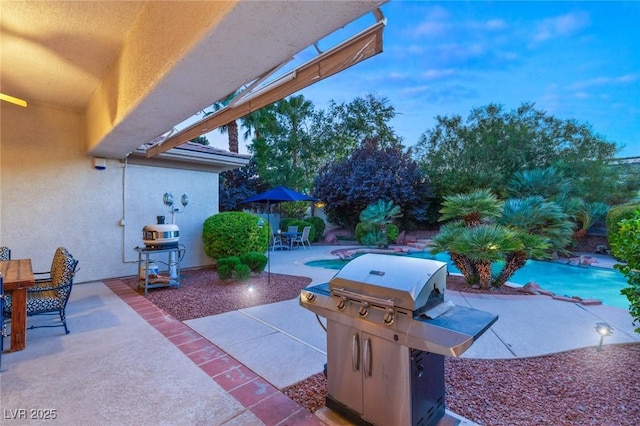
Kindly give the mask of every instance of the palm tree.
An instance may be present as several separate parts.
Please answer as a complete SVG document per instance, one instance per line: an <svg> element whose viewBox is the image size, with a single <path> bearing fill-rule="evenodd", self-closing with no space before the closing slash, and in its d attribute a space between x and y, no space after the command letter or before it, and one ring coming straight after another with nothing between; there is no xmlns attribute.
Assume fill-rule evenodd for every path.
<svg viewBox="0 0 640 426"><path fill-rule="evenodd" d="M523 200L513 199L503 203L487 191L477 191L470 194L460 194L446 198L441 219L457 219L443 227L433 240L430 250L433 253L448 251L456 265L470 284L478 284L483 288L502 286L516 271L525 265L527 259L548 257L550 249L559 250L564 249L572 235L572 225L569 218L557 204L545 201L542 197L529 197ZM492 265L499 260L504 261L504 266L496 276L492 271Z"/></svg>
<svg viewBox="0 0 640 426"><path fill-rule="evenodd" d="M396 219L402 216L401 211L399 206L394 206L392 201L387 201L380 199L376 202L371 204L360 213L360 221L362 221L365 227L369 232L366 239L376 243L381 247L388 245L387 226L392 223Z"/></svg>
<svg viewBox="0 0 640 426"><path fill-rule="evenodd" d="M515 173L508 183L507 188L507 192L510 197L517 198L524 198L537 195L542 196L547 199L552 199L558 197L565 196L571 192L571 181L565 177L563 173L554 167L547 167L549 168L528 170Z"/></svg>
<svg viewBox="0 0 640 426"><path fill-rule="evenodd" d="M566 214L561 206L554 202L546 200L540 196L533 196L522 199L509 199L504 204L502 214L497 220L498 223L526 233L539 236L548 240L548 247L549 251L566 252L566 248L570 242L573 234L573 224L569 215Z"/></svg>
<svg viewBox="0 0 640 426"><path fill-rule="evenodd" d="M245 141L249 139L253 136L253 139L260 139L265 129L273 125L275 120L274 109L274 105L269 105L244 116L241 120L241 125L244 130L243 137Z"/></svg>
<svg viewBox="0 0 640 426"><path fill-rule="evenodd" d="M224 125L219 128L222 134L228 134L229 147L229 151L235 153L239 152L238 126L236 121L232 119L232 121ZM213 104L213 110L204 114L204 117L207 117L215 112L220 110L225 107L237 96L238 92L234 92L227 96L223 101L217 102Z"/></svg>
<svg viewBox="0 0 640 426"><path fill-rule="evenodd" d="M468 193L444 197L443 208L439 211L442 215L438 221L444 221L452 219L462 219L467 226L475 226L480 224L481 220L500 216L502 208L502 204L495 195L488 190L483 189Z"/></svg>

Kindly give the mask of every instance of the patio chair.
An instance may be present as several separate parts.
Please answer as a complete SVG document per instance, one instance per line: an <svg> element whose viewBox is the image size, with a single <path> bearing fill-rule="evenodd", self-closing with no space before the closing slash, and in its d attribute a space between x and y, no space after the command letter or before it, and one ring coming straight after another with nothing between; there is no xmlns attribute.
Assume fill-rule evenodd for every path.
<svg viewBox="0 0 640 426"><path fill-rule="evenodd" d="M297 246L302 245L303 249L306 249L305 244L306 243L311 249L311 245L309 240L309 236L311 228L310 226L307 226L303 228L302 234L295 237L292 242L294 244Z"/></svg>
<svg viewBox="0 0 640 426"><path fill-rule="evenodd" d="M273 251L277 249L277 248L281 249L281 250L285 248L282 239L280 235L273 235L270 249Z"/></svg>
<svg viewBox="0 0 640 426"><path fill-rule="evenodd" d="M73 281L78 262L65 248L59 247L56 251L52 265L49 278L41 279L36 279L36 285L27 290L27 316L58 314L60 316L61 324L49 325L32 325L29 329L44 327L56 327L63 326L67 335L69 332L66 322L66 314L65 310L72 289ZM11 309L11 298L7 296L5 302L3 313L10 315Z"/></svg>
<svg viewBox="0 0 640 426"><path fill-rule="evenodd" d="M288 226L288 228L287 233L291 233L294 234L298 232L298 226Z"/></svg>
<svg viewBox="0 0 640 426"><path fill-rule="evenodd" d="M4 349L4 338L9 336L6 330L4 311L5 297L3 287L3 278L0 274L0 371L1 369L1 361L2 353Z"/></svg>
<svg viewBox="0 0 640 426"><path fill-rule="evenodd" d="M7 260L11 260L11 251L8 247L4 246L0 246L0 261Z"/></svg>

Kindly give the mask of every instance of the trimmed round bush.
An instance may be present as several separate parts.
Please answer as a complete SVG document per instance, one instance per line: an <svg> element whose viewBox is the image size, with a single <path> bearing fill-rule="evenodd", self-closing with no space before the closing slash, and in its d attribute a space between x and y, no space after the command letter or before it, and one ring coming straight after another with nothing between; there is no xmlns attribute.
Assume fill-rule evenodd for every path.
<svg viewBox="0 0 640 426"><path fill-rule="evenodd" d="M315 235L313 239L310 238L310 241L315 242L316 242L323 237L326 226L326 225L323 219L319 217L308 217L304 219L305 221L310 223L314 226L315 230Z"/></svg>
<svg viewBox="0 0 640 426"><path fill-rule="evenodd" d="M251 275L251 271L249 266L245 264L239 264L235 266L234 270L234 274L236 278L240 281L244 281L248 279Z"/></svg>
<svg viewBox="0 0 640 426"><path fill-rule="evenodd" d="M233 276L234 270L236 266L241 264L239 257L235 256L229 256L231 257L221 258L217 260L217 272L220 279L225 280L229 279Z"/></svg>
<svg viewBox="0 0 640 426"><path fill-rule="evenodd" d="M267 263L267 256L262 253L256 252L249 252L240 256L240 260L242 264L244 264L248 266L252 272L258 273L263 271Z"/></svg>
<svg viewBox="0 0 640 426"><path fill-rule="evenodd" d="M257 226L260 220L264 221L258 216L243 212L223 212L209 217L204 221L202 235L205 253L212 259L218 259L231 256L239 256L245 253L253 251L264 253L268 247L268 240L269 228L266 223L261 227Z"/></svg>
<svg viewBox="0 0 640 426"><path fill-rule="evenodd" d="M281 220L279 224L279 230L280 228L283 232L287 230L289 225L294 221L296 221L299 219L288 217L281 219Z"/></svg>

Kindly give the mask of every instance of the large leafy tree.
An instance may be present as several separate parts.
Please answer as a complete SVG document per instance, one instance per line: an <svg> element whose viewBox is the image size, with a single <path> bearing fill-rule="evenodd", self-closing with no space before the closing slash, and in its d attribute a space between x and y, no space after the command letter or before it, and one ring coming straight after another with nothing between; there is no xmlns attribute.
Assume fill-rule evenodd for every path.
<svg viewBox="0 0 640 426"><path fill-rule="evenodd" d="M363 97L358 97L347 103L337 103L332 100L327 110L318 110L314 116L312 131L313 137L326 147L327 161L337 161L345 159L357 148L363 140L377 140L380 148L402 148L402 140L395 132L389 123L396 115L395 109L389 102L387 98L375 96L374 94L368 94Z"/></svg>
<svg viewBox="0 0 640 426"><path fill-rule="evenodd" d="M479 188L490 188L501 197L506 195L506 183L516 172L529 169L544 168L556 165L566 170L576 171L586 181L594 183L603 176L602 166L617 153L617 146L594 133L588 125L578 123L574 120L562 120L535 109L533 103L524 103L513 111L505 111L502 105L492 104L471 110L466 122L460 115L436 117L436 126L422 135L414 151L418 160L433 183L437 194L441 196L456 193L469 192ZM588 183L583 189L593 189ZM588 201L606 201L601 199Z"/></svg>
<svg viewBox="0 0 640 426"><path fill-rule="evenodd" d="M488 190L479 190L466 194L460 194L446 197L443 204L441 220L453 220L442 227L432 241L431 252L436 253L447 251L458 268L470 284L476 284L485 289L501 286L519 269L523 267L529 258L544 258L550 256L551 252L564 249L571 237L572 225L564 211L555 203L546 201L540 196L521 199L512 199L502 202ZM496 269L499 261L504 265Z"/></svg>
<svg viewBox="0 0 640 426"><path fill-rule="evenodd" d="M240 211L247 206L241 203L242 200L268 189L268 184L257 175L257 166L253 158L247 166L223 172L219 176L219 208L221 212L236 211Z"/></svg>
<svg viewBox="0 0 640 426"><path fill-rule="evenodd" d="M431 199L431 186L420 171L416 162L412 160L410 155L398 147L380 148L375 140L367 140L346 159L327 164L320 169L314 183L313 195L325 203L325 212L331 222L353 229L358 223L360 213L370 204L382 199L393 202L404 212L403 223L406 227L413 221L418 222L427 220L427 215Z"/></svg>
<svg viewBox="0 0 640 426"><path fill-rule="evenodd" d="M309 129L314 110L313 104L301 95L282 100L276 103L271 110L266 112L272 116L264 117L262 123L266 125L260 129L260 137L255 138L249 148L255 159L258 167L258 172L263 179L272 185L284 185L300 191L308 191L311 187L315 173L324 157L325 148L311 137Z"/></svg>

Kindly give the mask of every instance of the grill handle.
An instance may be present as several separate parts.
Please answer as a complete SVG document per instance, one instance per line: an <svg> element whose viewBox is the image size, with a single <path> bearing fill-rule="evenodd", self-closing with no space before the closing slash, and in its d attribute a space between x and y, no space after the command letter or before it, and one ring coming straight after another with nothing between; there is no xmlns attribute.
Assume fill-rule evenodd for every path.
<svg viewBox="0 0 640 426"><path fill-rule="evenodd" d="M363 359L364 367L364 373L365 377L371 377L372 375L372 369L371 346L371 339L367 338L364 343L364 355Z"/></svg>
<svg viewBox="0 0 640 426"><path fill-rule="evenodd" d="M357 372L358 371L360 367L359 363L360 357L360 352L359 335L360 334L356 333L352 336L352 368L353 372Z"/></svg>
<svg viewBox="0 0 640 426"><path fill-rule="evenodd" d="M364 301L374 305L392 308L394 307L394 303L393 299L384 299L371 296L365 295L347 290L343 288L336 288L331 290L331 293L335 295L340 296L346 297L352 300L359 301Z"/></svg>

